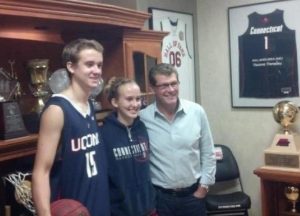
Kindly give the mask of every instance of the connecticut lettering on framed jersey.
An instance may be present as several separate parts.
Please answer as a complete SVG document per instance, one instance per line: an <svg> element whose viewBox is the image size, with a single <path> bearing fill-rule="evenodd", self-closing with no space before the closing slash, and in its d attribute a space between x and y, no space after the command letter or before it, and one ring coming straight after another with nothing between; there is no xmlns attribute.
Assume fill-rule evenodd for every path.
<svg viewBox="0 0 300 216"><path fill-rule="evenodd" d="M299 49L299 40L300 25L297 21L300 16L296 10L300 8L300 1L290 0L291 1L273 2L268 2L259 4L228 8L230 35L230 52L232 87L232 105L235 107L272 107L280 100L290 100L296 102L300 102L299 95L299 55L297 52Z"/></svg>
<svg viewBox="0 0 300 216"><path fill-rule="evenodd" d="M161 9L150 8L150 12L152 13L152 18L151 27L155 30L169 32L169 34L164 37L162 45L162 62L172 64L177 70L179 74L180 88L180 97L194 101L195 100L194 57L193 32L193 22L191 14L187 14L170 11L161 10Z"/></svg>

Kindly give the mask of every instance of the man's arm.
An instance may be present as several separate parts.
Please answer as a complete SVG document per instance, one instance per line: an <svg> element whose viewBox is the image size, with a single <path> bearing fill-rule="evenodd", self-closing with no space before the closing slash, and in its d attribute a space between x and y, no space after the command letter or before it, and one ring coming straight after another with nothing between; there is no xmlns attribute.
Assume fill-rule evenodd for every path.
<svg viewBox="0 0 300 216"><path fill-rule="evenodd" d="M194 194L197 197L201 198L205 197L208 191L209 186L214 184L215 182L216 164L216 160L214 150L214 144L209 124L205 111L203 110L202 114L201 115L201 126L202 130L200 144L201 176L201 177L198 189Z"/></svg>
<svg viewBox="0 0 300 216"><path fill-rule="evenodd" d="M32 178L33 184L32 190L34 203L38 216L51 216L50 209L50 197L51 193L50 186L50 173L54 160L56 152L59 142L64 122L63 110L57 106L51 104L44 112L41 118L40 128L38 142L37 151L34 165Z"/></svg>

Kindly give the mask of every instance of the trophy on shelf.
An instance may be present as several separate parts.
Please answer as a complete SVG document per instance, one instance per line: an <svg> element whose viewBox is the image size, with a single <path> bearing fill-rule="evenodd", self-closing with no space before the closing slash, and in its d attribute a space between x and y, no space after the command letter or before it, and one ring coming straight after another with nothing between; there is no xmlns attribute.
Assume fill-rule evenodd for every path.
<svg viewBox="0 0 300 216"><path fill-rule="evenodd" d="M56 94L61 92L67 88L70 84L70 79L67 70L64 68L60 68L52 73L50 77L49 76L48 84L52 92L52 93ZM97 111L101 110L102 107L100 102L96 100L96 97L100 94L103 89L104 85L104 82L102 78L100 78L98 84L92 91L90 95L90 98L92 101L95 111Z"/></svg>
<svg viewBox="0 0 300 216"><path fill-rule="evenodd" d="M67 88L70 84L70 81L68 73L66 69L64 68L60 68L53 72L49 78L48 83L49 86L52 92L52 93L56 94L61 92Z"/></svg>
<svg viewBox="0 0 300 216"><path fill-rule="evenodd" d="M37 98L37 102L33 108L33 112L40 113L44 107L44 103L43 99L48 95L48 91L46 90L47 82L47 77L49 65L49 60L47 59L33 59L29 61L28 61L27 65L28 71L30 75L31 83L33 87L31 89L33 96Z"/></svg>
<svg viewBox="0 0 300 216"><path fill-rule="evenodd" d="M16 78L16 77L12 76L12 73L7 72L4 68L0 68L0 120L0 139L8 139L15 138L27 135L28 133L25 127L22 115L20 110L19 105L15 100L15 96L19 94L19 88L20 84Z"/></svg>
<svg viewBox="0 0 300 216"><path fill-rule="evenodd" d="M292 102L288 101L281 101L275 105L273 109L273 116L276 122L282 126L282 132L275 135L271 146L264 151L265 161L266 168L271 168L288 170L293 171L300 171L300 156L299 135L293 132L290 127L296 120L297 114L299 110L297 105Z"/></svg>
<svg viewBox="0 0 300 216"><path fill-rule="evenodd" d="M104 82L102 78L101 77L98 83L97 87L94 88L91 93L90 98L92 101L94 108L96 112L101 110L102 106L101 108L101 104L100 102L96 100L96 98L102 91L104 87Z"/></svg>
<svg viewBox="0 0 300 216"><path fill-rule="evenodd" d="M284 192L287 199L292 202L292 210L291 208L290 212L295 213L297 212L296 207L296 203L299 197L299 189L297 187L293 186L287 186L284 188Z"/></svg>

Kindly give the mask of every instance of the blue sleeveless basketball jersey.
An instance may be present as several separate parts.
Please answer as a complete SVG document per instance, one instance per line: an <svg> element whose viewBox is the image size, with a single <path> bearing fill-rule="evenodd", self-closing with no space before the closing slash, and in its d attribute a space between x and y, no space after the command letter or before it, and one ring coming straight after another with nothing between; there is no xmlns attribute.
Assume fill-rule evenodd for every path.
<svg viewBox="0 0 300 216"><path fill-rule="evenodd" d="M259 14L255 12L249 15L249 23L247 31L243 35L239 36L239 73L240 84L239 88L240 92L240 97L259 98L272 98L295 97L299 96L297 62L297 52L295 35L295 31L290 29L285 25L283 17L283 11L278 9L273 12L268 14Z"/></svg>
<svg viewBox="0 0 300 216"><path fill-rule="evenodd" d="M107 168L105 151L95 118L93 107L91 103L89 103L91 111L90 114L85 117L65 98L58 96L54 96L49 99L44 109L51 105L57 105L63 110L64 116L64 125L61 137L60 144L58 148L56 161L51 171L51 181L52 201L58 199L67 198L77 200L87 207L90 212L91 216L105 216L109 215L109 196L108 187Z"/></svg>

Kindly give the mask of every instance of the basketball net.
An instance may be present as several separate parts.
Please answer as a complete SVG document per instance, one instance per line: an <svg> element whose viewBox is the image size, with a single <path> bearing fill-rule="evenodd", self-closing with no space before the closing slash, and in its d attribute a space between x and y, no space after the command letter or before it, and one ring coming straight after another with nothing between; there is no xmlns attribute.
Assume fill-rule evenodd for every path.
<svg viewBox="0 0 300 216"><path fill-rule="evenodd" d="M27 180L26 179L27 176L31 176L31 173L26 173L18 172L16 173L10 174L5 177L4 178L14 186L15 190L15 197L16 201L26 207L29 211L35 215L36 212L33 204L31 188L31 182Z"/></svg>

